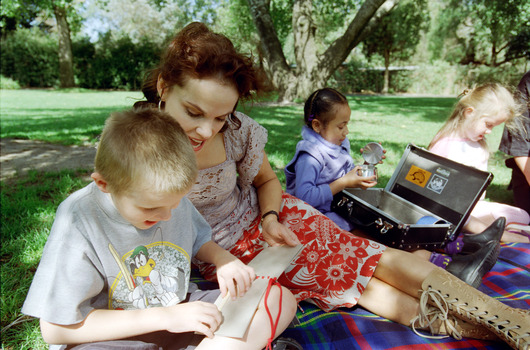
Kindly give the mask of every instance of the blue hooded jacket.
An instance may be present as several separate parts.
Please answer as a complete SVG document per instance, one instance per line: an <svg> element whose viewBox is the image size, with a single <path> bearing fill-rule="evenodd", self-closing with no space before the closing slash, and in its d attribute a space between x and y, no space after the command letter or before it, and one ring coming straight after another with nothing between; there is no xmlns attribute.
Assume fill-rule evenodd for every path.
<svg viewBox="0 0 530 350"><path fill-rule="evenodd" d="M330 208L333 197L329 184L339 178L343 176L355 167L353 160L350 154L350 143L347 137L340 146L327 141L309 127L305 126L302 129L302 140L297 143L295 155L285 168L286 184L286 192L295 196L305 201L329 217L343 229L351 230L352 226L336 213L330 212Z"/></svg>

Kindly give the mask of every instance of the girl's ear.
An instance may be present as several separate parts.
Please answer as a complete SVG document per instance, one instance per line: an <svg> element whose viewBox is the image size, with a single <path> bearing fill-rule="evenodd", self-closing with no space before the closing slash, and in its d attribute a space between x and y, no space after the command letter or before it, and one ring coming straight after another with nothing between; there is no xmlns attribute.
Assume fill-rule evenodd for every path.
<svg viewBox="0 0 530 350"><path fill-rule="evenodd" d="M322 129L323 125L322 124L319 120L315 119L314 118L311 122L312 128L315 132L320 133Z"/></svg>
<svg viewBox="0 0 530 350"><path fill-rule="evenodd" d="M467 118L472 117L474 113L474 108L472 107L466 107L464 110L464 116Z"/></svg>
<svg viewBox="0 0 530 350"><path fill-rule="evenodd" d="M157 90L159 97L160 95L160 100L163 100L164 96L165 88L166 90L166 85L162 77L159 74L157 81Z"/></svg>
<svg viewBox="0 0 530 350"><path fill-rule="evenodd" d="M108 190L108 185L107 183L101 174L97 172L95 172L91 174L91 178L93 179L97 186L102 192L106 193L110 193Z"/></svg>

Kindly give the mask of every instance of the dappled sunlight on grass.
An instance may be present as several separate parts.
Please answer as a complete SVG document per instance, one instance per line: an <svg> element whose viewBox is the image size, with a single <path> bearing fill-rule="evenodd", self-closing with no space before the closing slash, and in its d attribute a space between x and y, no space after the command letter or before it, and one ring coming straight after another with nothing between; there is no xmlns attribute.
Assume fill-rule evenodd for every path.
<svg viewBox="0 0 530 350"><path fill-rule="evenodd" d="M95 138L100 134L107 117L114 111L130 108L142 95L138 92L100 92L96 91L90 92L41 90L1 90L0 107L3 115L0 122L2 138L15 138L39 140L68 145L80 145L95 142Z"/></svg>

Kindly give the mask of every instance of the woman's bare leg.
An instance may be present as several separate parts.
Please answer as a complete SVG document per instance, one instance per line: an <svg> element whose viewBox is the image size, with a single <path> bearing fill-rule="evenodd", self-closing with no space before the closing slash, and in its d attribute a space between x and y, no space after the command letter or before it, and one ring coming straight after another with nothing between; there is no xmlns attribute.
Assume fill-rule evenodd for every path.
<svg viewBox="0 0 530 350"><path fill-rule="evenodd" d="M373 313L380 316L404 325L409 326L412 319L419 314L419 300L388 284L374 277L373 277L367 285L365 290L359 299L358 304Z"/></svg>
<svg viewBox="0 0 530 350"><path fill-rule="evenodd" d="M378 315L407 326L413 322L416 329L424 329L436 334L449 334L458 339L465 337L480 339L497 339L494 335L481 325L472 324L462 320L458 320L453 316L448 316L445 311L425 305L421 306L419 297L423 282L427 277L440 272L448 274L445 270L435 266L418 255L394 249L388 248L383 254L375 271L374 277L368 283L358 302L361 306ZM452 278L464 287L473 288L458 279ZM437 317L433 319L435 313Z"/></svg>
<svg viewBox="0 0 530 350"><path fill-rule="evenodd" d="M421 250L411 253L391 248L387 248L383 254L378 264L373 277L369 282L366 287L358 302L362 306L373 313L404 325L410 325L411 319L418 315L419 307L418 292L421 288L422 282L435 267L432 263L428 262L429 251Z"/></svg>
<svg viewBox="0 0 530 350"><path fill-rule="evenodd" d="M376 278L394 287L417 299L418 292L421 288L422 283L436 266L417 255L404 251L388 247L382 255L376 268L374 274Z"/></svg>
<svg viewBox="0 0 530 350"><path fill-rule="evenodd" d="M262 300L252 320L248 330L244 337L241 339L217 336L211 339L205 338L196 349L199 350L221 349L242 350L257 349L257 350L265 348L267 341L271 335L271 329L269 317L266 311L263 300ZM279 336L288 326L293 319L296 313L297 302L292 293L287 289L282 287L282 304L281 315L277 327L275 337ZM275 321L279 311L280 289L275 286L271 290L267 302L268 307Z"/></svg>

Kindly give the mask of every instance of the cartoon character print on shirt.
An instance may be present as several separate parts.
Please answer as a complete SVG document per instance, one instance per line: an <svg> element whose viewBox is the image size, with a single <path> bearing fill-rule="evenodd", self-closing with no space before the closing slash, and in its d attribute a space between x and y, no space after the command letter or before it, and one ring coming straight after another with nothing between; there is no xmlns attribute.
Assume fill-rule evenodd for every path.
<svg viewBox="0 0 530 350"><path fill-rule="evenodd" d="M185 299L188 288L190 271L190 258L186 251L177 245L162 240L161 228L157 228L155 235L161 239L145 246L138 246L121 257L110 243L109 249L120 269L119 273L112 284L109 293L109 309L143 309L158 306L170 306L178 303Z"/></svg>

